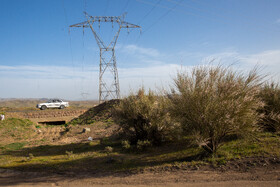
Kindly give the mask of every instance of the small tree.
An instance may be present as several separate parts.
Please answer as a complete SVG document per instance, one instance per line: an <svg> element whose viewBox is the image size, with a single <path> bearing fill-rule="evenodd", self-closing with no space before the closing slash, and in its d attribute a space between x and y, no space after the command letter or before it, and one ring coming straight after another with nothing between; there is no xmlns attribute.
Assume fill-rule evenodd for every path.
<svg viewBox="0 0 280 187"><path fill-rule="evenodd" d="M191 73L178 73L176 78L174 79L175 87L170 95L171 103L171 115L180 123L186 134L193 135L198 143L206 150L211 153L215 153L226 136L232 133L244 133L251 129L256 123L258 119L258 113L255 111L264 104L256 97L259 91L261 78L254 69L247 75L233 71L231 69L220 66L216 67L208 66L200 66L192 69Z"/></svg>
<svg viewBox="0 0 280 187"><path fill-rule="evenodd" d="M175 126L171 121L170 116L168 112L169 101L166 97L157 95L154 92L150 91L146 95L144 88L140 89L136 95L131 95L121 101L119 105L114 108L114 118L120 125L124 133L124 138L128 138L132 144L137 144L138 141L150 141L154 145L159 144L172 138L172 132Z"/></svg>

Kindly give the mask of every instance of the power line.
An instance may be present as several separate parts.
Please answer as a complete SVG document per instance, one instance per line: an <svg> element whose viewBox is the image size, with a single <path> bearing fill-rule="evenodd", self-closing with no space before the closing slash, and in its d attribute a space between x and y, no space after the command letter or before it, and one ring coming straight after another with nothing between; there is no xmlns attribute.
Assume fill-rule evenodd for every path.
<svg viewBox="0 0 280 187"><path fill-rule="evenodd" d="M109 7L109 0L107 0L106 3L104 14L105 15L106 15L108 7Z"/></svg>
<svg viewBox="0 0 280 187"><path fill-rule="evenodd" d="M115 49L116 43L122 28L140 28L140 26L129 23L124 21L125 15L119 16L91 16L85 12L86 21L69 26L71 27L75 27L90 28L95 38L100 50L100 55L99 78L99 102L105 102L108 98L115 99L120 99L120 93L118 73L116 64ZM115 35L109 44L105 44L93 27L93 24L102 22L105 23L117 23L119 27ZM107 78L102 76L109 71L113 77L113 81L111 80L108 82Z"/></svg>
<svg viewBox="0 0 280 187"><path fill-rule="evenodd" d="M185 10L179 10L177 9L176 11L181 13L185 13L184 14L198 17L207 19L213 21L217 21L221 22L221 20L213 19L206 16L199 15L192 13L188 12ZM174 11L176 10L172 10L174 9L169 7L169 6L159 5L156 6L158 7L169 10ZM146 4L153 5L151 6L155 5L153 3L142 0L136 0L139 2ZM176 4L177 6L178 2L176 2ZM228 24L228 22L223 22L226 23Z"/></svg>
<svg viewBox="0 0 280 187"><path fill-rule="evenodd" d="M82 52L83 50L82 55L82 72L84 75L84 70L85 62L84 64L85 58L85 41L84 37L85 33L84 34L84 29L83 27L83 31L82 42L83 49ZM84 89L84 79L85 79L83 75L82 77L82 84L81 82L82 89L82 93Z"/></svg>
<svg viewBox="0 0 280 187"><path fill-rule="evenodd" d="M83 0L83 8L86 13L87 10L87 0Z"/></svg>
<svg viewBox="0 0 280 187"><path fill-rule="evenodd" d="M193 16L209 20L213 21L217 23L222 23L226 25L232 25L230 20L226 21L220 19L208 17L208 16L199 15L194 13L188 12L186 11L188 10L178 10L178 9L175 11L182 13ZM275 33L279 33L279 30L268 30L264 28L259 25L254 25L254 29L256 29L262 32L265 31L272 33L272 31L275 35ZM137 1L142 3L147 4L154 6L154 3L149 2L142 0L137 0ZM167 7L169 6L157 5L157 7L163 8L165 9L172 10L174 8ZM247 22L248 26L249 24L253 25L252 24L251 22ZM177 5L178 2L180 2L180 1L176 2L172 1ZM224 17L222 15L218 17L220 18ZM170 0L166 0L168 1L172 2ZM145 30L143 33L146 32ZM208 11L203 11L206 12ZM184 6L183 4L182 6ZM218 15L217 13L216 15ZM152 25L151 26L152 28Z"/></svg>
<svg viewBox="0 0 280 187"><path fill-rule="evenodd" d="M256 24L256 19L255 21L254 19L252 20L244 19L246 17L242 17L244 18L239 20L242 22L246 24L246 25L250 25L254 26L254 28L258 27L259 30L267 31L272 32L270 31L279 33L280 30L276 29L272 30L268 30L264 27L262 25ZM225 18L225 15L217 13L212 13L214 12L209 11L199 8L193 7L189 5L184 4L182 7L186 7L191 8L198 11L206 13L210 13L210 14L218 16L220 18ZM231 13L236 13L236 12L228 10L226 10L223 8L214 7L214 9L219 10L216 12L221 12L221 10L226 12L228 13L233 12ZM196 0L191 0L194 2L201 5L205 5L207 4L199 2ZM228 24L233 21L229 20L231 19L226 18L226 23ZM166 0L173 3L176 3L176 1L174 0ZM237 12L237 15L244 16L244 14L242 14L239 12ZM255 24L252 22L253 20L255 23ZM259 22L259 21L257 22L258 24ZM213 10L213 7L212 8Z"/></svg>
<svg viewBox="0 0 280 187"><path fill-rule="evenodd" d="M74 59L73 55L72 42L70 31L70 29L68 30L69 40L70 49L71 61L72 69L74 74L76 75L74 65ZM64 1L65 0L62 0L62 4L64 12L65 20L65 21L68 27L68 24L69 26L68 19L65 6ZM72 82L74 82L75 91L76 89L77 91L77 86L75 81ZM71 76L72 80L73 80L73 76L72 78Z"/></svg>
<svg viewBox="0 0 280 187"><path fill-rule="evenodd" d="M157 6L158 5L160 4L162 0L158 0L156 4L154 4L154 6L150 9L151 10L147 12L146 15L142 16L144 17L136 24L140 24L147 16L149 16L152 12Z"/></svg>
<svg viewBox="0 0 280 187"><path fill-rule="evenodd" d="M122 15L125 11L126 13L126 9L129 7L129 3L131 2L131 0L127 0L125 5L122 10L121 13ZM126 44L128 39L128 35L127 34L125 40L124 38L123 46L127 45ZM127 58L127 53L123 59L126 60ZM119 65L123 64L122 60L121 62L120 60ZM138 23L137 25L139 25ZM129 32L128 33L129 35Z"/></svg>
<svg viewBox="0 0 280 187"><path fill-rule="evenodd" d="M211 12L207 11L203 9L191 6L188 4L189 5L183 4L182 3L181 7L185 7L190 8L194 10L198 10L198 11L206 13L210 13L214 15L220 16L221 15ZM173 0L165 0L172 3L177 3L177 1Z"/></svg>
<svg viewBox="0 0 280 187"><path fill-rule="evenodd" d="M176 3L176 5L171 8L167 11L160 17L151 25L144 31L141 33L143 34L153 27L154 26L162 19L170 13L170 12L175 10L178 5L180 5L183 0L180 0L180 1ZM157 4L156 6L158 6Z"/></svg>
<svg viewBox="0 0 280 187"><path fill-rule="evenodd" d="M126 10L127 9L130 2L130 0L127 0L125 5L121 12L122 15Z"/></svg>

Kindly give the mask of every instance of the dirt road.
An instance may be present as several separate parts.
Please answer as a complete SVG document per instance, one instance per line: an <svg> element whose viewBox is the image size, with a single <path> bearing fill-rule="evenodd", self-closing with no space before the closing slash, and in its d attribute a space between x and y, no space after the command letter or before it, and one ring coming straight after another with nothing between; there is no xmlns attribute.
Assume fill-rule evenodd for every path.
<svg viewBox="0 0 280 187"><path fill-rule="evenodd" d="M186 171L182 170L167 172L151 172L147 171L133 174L134 173L95 173L94 171L91 173L63 173L55 174L32 172L23 172L0 169L0 186L113 186L111 185L120 186L193 186L280 186L280 168L276 167L275 169L255 168L249 171L244 172L230 171Z"/></svg>

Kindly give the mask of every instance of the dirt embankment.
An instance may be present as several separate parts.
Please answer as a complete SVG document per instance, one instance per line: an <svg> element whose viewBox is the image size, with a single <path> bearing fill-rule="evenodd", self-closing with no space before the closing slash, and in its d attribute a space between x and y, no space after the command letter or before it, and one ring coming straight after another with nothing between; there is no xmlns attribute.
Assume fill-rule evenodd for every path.
<svg viewBox="0 0 280 187"><path fill-rule="evenodd" d="M87 110L85 109L78 109L68 108L63 110L59 109L55 109L24 111L12 111L6 112L6 116L7 122L13 123L17 123L17 121L12 121L14 119L7 120L10 118L15 118L14 120L18 118L23 119L21 120L27 119L31 120L34 124L27 128L29 132L20 132L19 133L20 129L16 127L11 127L12 131L9 133L2 129L0 133L6 137L0 141L0 145L5 144L17 142L22 141L16 136L19 134L25 134L24 141L27 141L30 137L29 146L33 145L33 141L37 144L43 145L48 144L59 144L78 143L87 141L90 136L93 140L97 140L101 138L112 136L119 129L118 125L114 124L112 120L110 120L112 106L119 101L112 100L93 107ZM64 126L56 125L52 125L51 122L61 122L59 121L66 123L70 122L70 124L66 129ZM83 122L75 125L71 125L71 122L76 120ZM90 132L83 133L84 128L90 129ZM43 141L38 143L41 139ZM13 124L9 125L14 126Z"/></svg>
<svg viewBox="0 0 280 187"><path fill-rule="evenodd" d="M110 100L91 108L84 113L78 117L73 119L70 123L71 124L78 124L80 125L91 124L97 121L110 121L112 116L112 107L120 102L120 100Z"/></svg>

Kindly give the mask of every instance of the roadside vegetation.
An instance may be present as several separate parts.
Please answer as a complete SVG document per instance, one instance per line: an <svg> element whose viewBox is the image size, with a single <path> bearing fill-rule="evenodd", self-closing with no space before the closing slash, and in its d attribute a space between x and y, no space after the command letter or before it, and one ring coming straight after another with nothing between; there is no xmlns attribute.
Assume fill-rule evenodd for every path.
<svg viewBox="0 0 280 187"><path fill-rule="evenodd" d="M131 95L121 101L120 104L115 107L113 112L115 121L119 124L122 129L122 137L126 138L130 142L135 145L136 143L139 147L147 145L159 145L164 142L172 140L178 133L176 131L181 128L173 122L170 115L168 111L170 102L169 102L168 98L162 96L156 95L151 89L146 95L144 88L141 88L136 95L131 94Z"/></svg>
<svg viewBox="0 0 280 187"><path fill-rule="evenodd" d="M278 84L274 82L273 82L269 84L266 84L262 87L259 95L260 99L264 101L266 105L258 112L262 115L262 119L259 123L261 128L265 131L277 133L279 134L280 132L280 88Z"/></svg>
<svg viewBox="0 0 280 187"><path fill-rule="evenodd" d="M0 167L31 171L73 172L102 171L107 172L130 171L137 171L147 169L185 169L189 168L194 169L202 167L218 167L225 166L232 162L241 164L244 159L244 168L271 163L280 163L280 139L279 126L280 104L280 90L278 85L274 83L267 85L255 69L247 73L235 71L227 67L201 66L192 69L190 73L180 71L174 79L174 86L169 91L165 91L160 94L154 91L142 88L119 101L115 100L109 101L90 109L84 114L68 123L61 132L59 138L66 140L73 137L82 139L73 143L61 141L58 145L54 140L44 140L38 145L27 143L33 136L33 131L43 130L47 127L43 125L37 127L28 120L10 119L0 122L0 135L5 137L12 136L16 141L4 144L0 142ZM95 133L91 140L87 139L89 135L80 131L85 127L98 127L98 128L86 133ZM106 134L112 126L116 130Z"/></svg>
<svg viewBox="0 0 280 187"><path fill-rule="evenodd" d="M23 171L37 171L60 172L105 172L140 171L146 169L160 170L187 169L196 169L202 167L219 167L232 162L240 162L244 158L253 158L242 163L242 169L260 165L260 162L268 164L272 162L279 162L280 145L279 138L270 133L259 133L256 140L250 140L242 138L230 141L222 145L217 152L215 157L210 157L204 154L204 149L190 142L183 141L171 142L159 146L149 147L139 150L138 147L132 147L129 149L125 149L120 142L114 139L106 139L96 140L89 142L74 143L59 145L46 145L27 147L23 147L22 144L7 145L0 156L0 168L17 169ZM247 161L251 164L249 167Z"/></svg>
<svg viewBox="0 0 280 187"><path fill-rule="evenodd" d="M8 140L25 140L29 139L32 134L34 133L33 130L34 126L32 122L31 121L26 119L9 118L2 121L0 121L0 131L1 141L0 142L6 141L7 142L12 142Z"/></svg>
<svg viewBox="0 0 280 187"><path fill-rule="evenodd" d="M259 115L257 111L259 109L263 106L263 102L256 96L259 92L261 84L261 78L254 69L246 75L221 66L215 67L201 66L193 69L191 73L178 73L177 77L174 79L175 87L170 95L171 105L170 112L172 117L181 124L184 136L190 136L209 153L216 153L218 149L227 137L231 135L244 135L253 131L256 124L259 119Z"/></svg>

